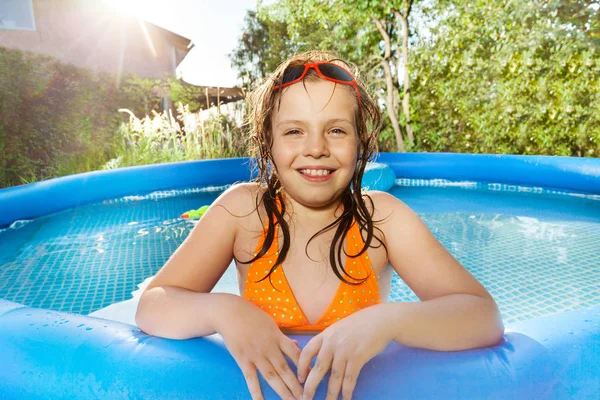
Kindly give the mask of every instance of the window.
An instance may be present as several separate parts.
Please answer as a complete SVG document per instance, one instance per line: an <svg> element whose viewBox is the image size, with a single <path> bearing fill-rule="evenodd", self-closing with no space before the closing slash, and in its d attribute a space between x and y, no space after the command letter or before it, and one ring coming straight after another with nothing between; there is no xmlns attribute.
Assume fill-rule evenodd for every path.
<svg viewBox="0 0 600 400"><path fill-rule="evenodd" d="M33 10L32 0L0 0L0 30L4 29L15 30L23 30L34 31L36 30Z"/></svg>

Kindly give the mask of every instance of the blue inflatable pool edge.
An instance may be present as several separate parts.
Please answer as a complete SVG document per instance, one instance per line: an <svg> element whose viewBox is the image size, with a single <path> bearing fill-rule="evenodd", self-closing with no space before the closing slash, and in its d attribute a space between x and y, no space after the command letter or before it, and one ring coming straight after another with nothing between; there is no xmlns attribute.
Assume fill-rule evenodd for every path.
<svg viewBox="0 0 600 400"><path fill-rule="evenodd" d="M243 376L218 335L181 341L147 336L134 326L103 319L27 307L0 299L0 348L3 352L0 367L0 393L2 399L121 399L249 399ZM600 307L537 318L509 326L501 343L494 347L458 352L437 352L391 344L362 369L355 391L355 399L552 399L559 398L588 399L600 392L600 381L596 378L600 366ZM276 395L261 378L261 386L266 399L277 399ZM327 376L319 387L316 399L325 398ZM310 337L294 336L302 348Z"/></svg>
<svg viewBox="0 0 600 400"><path fill-rule="evenodd" d="M137 327L102 319L34 308L0 299L0 399L164 399L250 399L242 374L218 336L180 341L157 338L143 334ZM599 399L600 392L600 306L542 317L509 325L502 342L493 347L459 352L435 352L392 344L363 368L355 392L355 399ZM247 159L226 159L136 167L76 175L0 190L0 228L10 225L13 221L38 217L80 205L133 194L210 185L217 186L249 179L251 167ZM365 172L364 186L374 190L388 190L399 176L403 178L466 180L548 187L567 191L600 194L600 159L579 159L560 157L441 154L383 154L377 160L383 163L370 165ZM262 379L261 384L266 399L277 399L276 395ZM324 398L327 376L314 398ZM302 348L310 338L304 336L295 336Z"/></svg>
<svg viewBox="0 0 600 400"><path fill-rule="evenodd" d="M0 206L3 211L0 215L0 229L8 226L15 221L31 219L57 212L77 206L129 195L139 195L164 190L182 189L205 186L221 186L237 182L251 180L253 168L251 160L247 158L227 159L193 161L131 167L114 170L92 172L68 176L4 189L0 189ZM394 185L396 176L389 165L378 163L368 163L363 178L363 186L371 190L387 191Z"/></svg>

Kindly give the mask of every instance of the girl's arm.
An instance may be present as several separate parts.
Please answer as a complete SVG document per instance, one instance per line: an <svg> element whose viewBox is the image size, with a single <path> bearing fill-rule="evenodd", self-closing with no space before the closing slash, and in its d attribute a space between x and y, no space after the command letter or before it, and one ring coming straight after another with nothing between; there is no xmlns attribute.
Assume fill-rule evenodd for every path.
<svg viewBox="0 0 600 400"><path fill-rule="evenodd" d="M501 339L504 329L497 305L488 292L437 240L417 215L401 201L386 193L376 192L372 194L376 210L374 220L385 219L378 225L384 233L390 263L399 275L419 298L421 302L386 303L381 305L380 310L384 311L391 337L398 343L410 346L442 351L461 350L492 345Z"/></svg>
<svg viewBox="0 0 600 400"><path fill-rule="evenodd" d="M173 339L186 339L207 336L218 332L218 323L229 315L233 321L236 309L250 306L245 300L236 295L224 293L200 293L174 286L159 286L145 292L140 300L136 316L136 323L141 330L150 335Z"/></svg>
<svg viewBox="0 0 600 400"><path fill-rule="evenodd" d="M300 354L300 350L295 342L283 335L272 318L262 310L241 297L229 294L209 293L226 270L232 259L237 230L244 228L239 221L254 212L255 202L253 185L246 184L233 187L216 200L182 244L157 274L141 296L136 315L136 322L143 331L152 335L176 339L183 339L209 335L217 332L222 335L224 343L242 371L253 400L263 399L258 377L257 370L265 377L268 383L281 398L299 398L303 390L284 355L297 365Z"/></svg>
<svg viewBox="0 0 600 400"><path fill-rule="evenodd" d="M225 310L245 301L237 296L225 294L209 294L233 259L233 248L240 218L233 215L246 215L239 212L241 199L248 200L250 191L244 184L231 188L220 196L203 216L185 240L156 275L141 296L136 314L136 323L144 332L158 336L179 339L210 335L215 332L216 316L223 315Z"/></svg>

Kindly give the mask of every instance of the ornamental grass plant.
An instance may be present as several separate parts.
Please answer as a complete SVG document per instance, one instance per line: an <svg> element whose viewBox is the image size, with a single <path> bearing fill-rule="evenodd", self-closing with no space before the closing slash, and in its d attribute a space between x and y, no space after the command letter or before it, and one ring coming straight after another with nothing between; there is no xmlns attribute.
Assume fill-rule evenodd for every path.
<svg viewBox="0 0 600 400"><path fill-rule="evenodd" d="M102 169L110 169L131 166L180 161L235 157L241 157L246 155L246 145L242 137L241 131L232 120L223 114L206 117L200 113L189 112L189 106L178 103L176 116L170 109L159 113L152 110L152 115L148 115L140 119L127 109L118 110L129 115L129 121L121 124L119 131L121 137L120 148L117 152L118 156L112 159L103 165Z"/></svg>

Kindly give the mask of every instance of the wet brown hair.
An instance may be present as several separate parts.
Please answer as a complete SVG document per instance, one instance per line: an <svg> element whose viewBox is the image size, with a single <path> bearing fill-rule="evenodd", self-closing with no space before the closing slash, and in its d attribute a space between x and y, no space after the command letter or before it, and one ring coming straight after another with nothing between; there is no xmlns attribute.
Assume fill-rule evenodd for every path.
<svg viewBox="0 0 600 400"><path fill-rule="evenodd" d="M362 179L367 162L373 160L377 152L377 136L381 128L381 113L376 103L367 92L355 65L349 64L330 53L319 51L311 51L295 55L283 63L258 87L248 95L248 126L250 130L250 149L258 170L256 181L265 188L260 199L257 194L256 204L257 210L262 202L268 219L266 236L261 249L251 260L241 263L250 263L261 258L273 243L276 223L283 232L283 242L275 263L261 281L267 278L271 281L271 274L285 259L290 247L290 236L288 223L283 219L286 212L285 203L281 192L282 186L277 175L271 152L273 143L272 118L274 111L280 104L282 94L287 88L275 89L282 84L284 73L288 67L317 62L328 62L339 65L352 73L358 85L360 96L359 103L353 86L338 84L356 99L355 118L355 127L358 138L357 161L354 175L341 195L342 214L333 222L313 235L309 242L317 236L337 226L330 249L329 259L333 271L338 278L346 283L358 285L366 280L353 277L345 270L342 253L354 259L367 251L374 239L385 247L384 242L373 234L375 229L382 233L374 224L372 217L374 208L372 199L361 191ZM343 248L343 241L354 220L358 223L365 246L356 254L347 254ZM311 69L304 78L304 81L313 81L322 79ZM370 211L365 202L365 197L370 203Z"/></svg>

